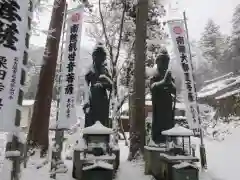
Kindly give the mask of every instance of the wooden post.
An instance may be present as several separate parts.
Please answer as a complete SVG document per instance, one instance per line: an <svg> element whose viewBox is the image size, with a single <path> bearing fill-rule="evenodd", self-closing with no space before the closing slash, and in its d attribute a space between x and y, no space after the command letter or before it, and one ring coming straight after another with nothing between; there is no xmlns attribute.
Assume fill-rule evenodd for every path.
<svg viewBox="0 0 240 180"><path fill-rule="evenodd" d="M142 153L144 152L145 138L145 75L146 43L147 20L148 16L148 0L139 0L137 7L136 30L135 51L134 70L133 93L132 119L130 151L130 155L129 160L134 157L139 149Z"/></svg>
<svg viewBox="0 0 240 180"><path fill-rule="evenodd" d="M65 30L66 21L68 5L66 2L64 13L64 18L62 30L62 34L60 54L59 70L58 81L57 104L56 123L56 128L52 130L56 131L55 132L55 138L54 149L58 148L57 149L57 151L52 151L52 152L51 171L55 169L56 169L56 165L57 161L61 160L61 155L63 147L64 133L64 129L59 129L57 126L58 118L59 114L60 102L61 84L61 79L62 75L61 74L63 59L64 38L65 32ZM56 173L52 173L54 174L51 174L51 178L56 179Z"/></svg>

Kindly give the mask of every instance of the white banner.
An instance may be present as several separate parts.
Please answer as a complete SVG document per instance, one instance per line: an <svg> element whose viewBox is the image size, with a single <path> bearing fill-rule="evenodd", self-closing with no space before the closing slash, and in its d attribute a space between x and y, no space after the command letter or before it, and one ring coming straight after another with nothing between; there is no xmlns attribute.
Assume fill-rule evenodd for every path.
<svg viewBox="0 0 240 180"><path fill-rule="evenodd" d="M185 89L184 94L184 98L186 105L186 114L188 122L190 129L197 130L198 132L199 128L199 115L197 109L195 86L193 78L193 74L192 65L190 61L190 54L189 50L188 41L183 20L171 20L173 21L168 21L168 24L171 37L173 44L174 52L176 55L178 61L183 70L182 77L185 80L184 85Z"/></svg>
<svg viewBox="0 0 240 180"><path fill-rule="evenodd" d="M62 69L61 76L62 74L61 84L60 105L59 114L57 122L57 128L64 128L68 129L77 122L76 105L77 94L78 82L78 73L77 71L78 67L78 63L80 59L80 47L82 30L83 16L83 7L75 10L67 14L66 25L67 26L66 39L65 47L63 55Z"/></svg>
<svg viewBox="0 0 240 180"><path fill-rule="evenodd" d="M15 123L16 109L22 107L18 105L18 100L19 90L21 86L20 82L21 78L21 72L23 65L23 59L25 47L26 47L25 42L26 33L28 29L28 1L18 0L7 1L5 0L0 0L0 63L0 131L11 132L15 127Z"/></svg>

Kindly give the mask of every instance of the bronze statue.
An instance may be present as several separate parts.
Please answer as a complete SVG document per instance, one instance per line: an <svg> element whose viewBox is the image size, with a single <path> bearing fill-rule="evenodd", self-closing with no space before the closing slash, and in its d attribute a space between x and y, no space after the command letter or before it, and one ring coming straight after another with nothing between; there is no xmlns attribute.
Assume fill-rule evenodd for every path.
<svg viewBox="0 0 240 180"><path fill-rule="evenodd" d="M90 89L89 98L88 102L84 104L83 108L85 115L85 127L87 127L93 125L96 121L100 121L104 126L108 127L109 125L109 100L110 98L107 92L108 90L110 95L111 94L112 86L112 81L107 68L105 64L106 57L106 53L104 49L104 48L100 45L96 47L96 48L92 54L93 63L92 67L87 73L85 76L86 83L89 89Z"/></svg>
<svg viewBox="0 0 240 180"><path fill-rule="evenodd" d="M162 50L161 54L157 57L156 61L157 69L157 74L153 76L150 80L152 99L152 106L153 110L152 119L152 139L156 144L165 143L165 137L161 135L162 130L163 131L174 127L174 118L175 104L176 90L174 80L172 77L171 73L168 69L170 58L167 51L166 50Z"/></svg>

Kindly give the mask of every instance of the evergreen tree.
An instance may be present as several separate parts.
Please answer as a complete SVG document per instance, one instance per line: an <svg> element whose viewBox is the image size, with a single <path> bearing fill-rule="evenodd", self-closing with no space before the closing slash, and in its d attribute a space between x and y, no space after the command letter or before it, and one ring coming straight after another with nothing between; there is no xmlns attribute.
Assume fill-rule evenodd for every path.
<svg viewBox="0 0 240 180"><path fill-rule="evenodd" d="M223 53L223 44L224 42L223 37L220 31L220 26L215 23L212 19L209 19L205 27L204 31L200 40L200 47L202 51L203 55L203 57L207 59L212 66L212 69L215 71L212 71L210 76L214 76L216 75L218 71L217 69Z"/></svg>
<svg viewBox="0 0 240 180"><path fill-rule="evenodd" d="M233 71L239 71L240 65L240 4L238 5L237 5L233 14L232 23L232 29L231 46L231 63L232 67L231 65Z"/></svg>
<svg viewBox="0 0 240 180"><path fill-rule="evenodd" d="M160 4L158 0L151 0L149 3L148 13L147 30L147 53L146 66L152 67L157 56L160 52L162 42L160 41L166 37L166 34L163 32L164 28L164 24L161 19L162 17L166 15L166 12L163 5ZM130 40L134 40L136 27L136 3L135 5L133 1L127 1L127 8L126 19L128 19L132 21L133 22L130 27L124 29L124 37L123 42L129 44Z"/></svg>
<svg viewBox="0 0 240 180"><path fill-rule="evenodd" d="M156 0L153 0L149 2L148 12L147 29L147 40L146 49L147 47L146 56L147 54L146 63L146 67L153 67L156 58L159 54L162 46L162 40L167 37L167 34L163 32L164 28L164 24L165 25L162 19L166 14L166 10L165 10L163 5L158 2L160 1ZM129 21L125 25L123 39L124 48L128 50L126 51L132 50L133 45L134 45L136 25L136 7L137 5L133 2L135 1L127 1L126 19ZM126 84L133 75L133 51L127 54L129 54L129 55L125 62L121 72L121 82L123 85L128 87L128 84Z"/></svg>

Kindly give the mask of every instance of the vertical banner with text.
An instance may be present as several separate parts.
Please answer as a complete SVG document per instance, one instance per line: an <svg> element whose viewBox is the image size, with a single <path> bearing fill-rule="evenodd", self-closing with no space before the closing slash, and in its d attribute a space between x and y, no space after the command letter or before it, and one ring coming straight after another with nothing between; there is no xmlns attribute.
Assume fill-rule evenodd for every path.
<svg viewBox="0 0 240 180"><path fill-rule="evenodd" d="M23 83L21 83L21 72L24 64L23 59L24 55L24 51L26 47L25 43L26 33L28 29L28 5L29 1L24 0L0 0L0 131L9 132L13 131L15 127L15 123L16 109L20 107L18 103L21 102L18 98L19 98L19 91Z"/></svg>
<svg viewBox="0 0 240 180"><path fill-rule="evenodd" d="M186 105L186 114L188 122L190 129L192 129L196 131L199 131L199 115L197 109L197 98L195 90L195 86L193 76L193 72L192 65L190 61L190 55L187 36L183 20L171 20L173 21L168 21L168 23L170 34L173 44L174 52L176 55L178 62L182 68L183 72L182 77L184 80L184 85L185 89L184 94L184 98Z"/></svg>
<svg viewBox="0 0 240 180"><path fill-rule="evenodd" d="M75 10L74 10L67 14L66 24L67 28L65 48L63 54L63 58L61 74L62 78L61 79L61 88L60 97L59 116L57 122L57 128L61 129L61 128L65 129L69 128L77 122L76 105L77 94L78 82L78 75L77 71L78 67L78 63L80 59L80 47L82 30L83 16L83 7L81 7Z"/></svg>

